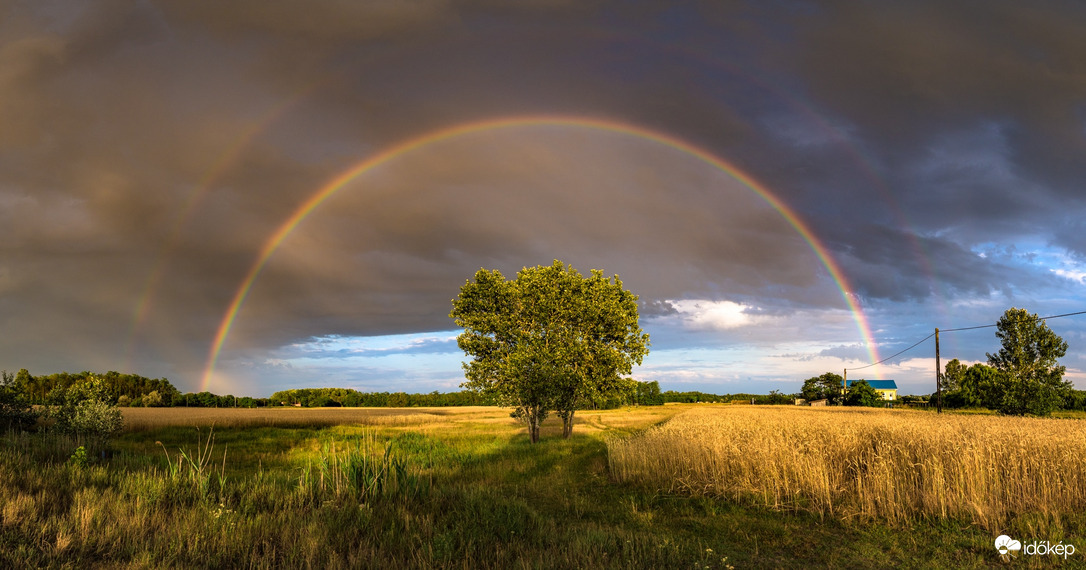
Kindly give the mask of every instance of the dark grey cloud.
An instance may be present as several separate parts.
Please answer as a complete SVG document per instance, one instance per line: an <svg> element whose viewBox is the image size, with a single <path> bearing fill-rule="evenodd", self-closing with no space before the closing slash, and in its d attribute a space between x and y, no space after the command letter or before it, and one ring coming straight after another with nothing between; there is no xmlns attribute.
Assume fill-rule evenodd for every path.
<svg viewBox="0 0 1086 570"><path fill-rule="evenodd" d="M1075 3L697 3L637 6L604 2L434 2L12 2L0 7L0 333L0 365L37 371L122 367L194 387L229 303L273 232L317 190L353 164L391 145L451 125L499 116L578 115L621 121L671 134L729 161L795 210L843 269L859 298L887 331L931 306L964 309L971 301L1072 303L1082 297L1072 276L1086 251L1081 223L1086 175L1086 13ZM587 129L528 127L462 137L420 148L353 181L311 214L273 255L246 299L225 346L239 358L327 335L366 335L448 330L449 299L478 267L515 271L556 258L621 276L642 299L644 314L664 327L680 299L738 302L777 328L753 336L810 335L816 315L839 314L846 304L807 242L760 198L728 176L664 144ZM660 346L699 343L677 329ZM712 337L738 343L747 337L734 331Z"/></svg>

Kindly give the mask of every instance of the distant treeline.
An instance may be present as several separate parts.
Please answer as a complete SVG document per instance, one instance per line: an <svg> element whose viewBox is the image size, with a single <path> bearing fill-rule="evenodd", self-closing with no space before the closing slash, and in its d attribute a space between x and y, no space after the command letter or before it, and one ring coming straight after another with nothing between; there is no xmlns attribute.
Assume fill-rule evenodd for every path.
<svg viewBox="0 0 1086 570"><path fill-rule="evenodd" d="M272 405L279 405L309 407L434 407L457 406L481 406L494 405L493 400L485 396L469 391L442 393L436 391L426 394L414 394L402 392L376 392L368 393L346 388L306 388L280 391L273 393L269 399Z"/></svg>
<svg viewBox="0 0 1086 570"><path fill-rule="evenodd" d="M390 393L386 392L367 393L345 388L308 388L279 391L272 394L270 405L283 405L307 407L422 407L473 406L489 406L497 404L491 396L470 391L442 393L436 391L426 394L413 394L401 392ZM581 409L604 409L615 408L627 405L660 405L664 403L657 382L634 382L626 393L599 401L587 401L582 404Z"/></svg>
<svg viewBox="0 0 1086 570"><path fill-rule="evenodd" d="M152 378L110 371L103 374L86 371L75 373L64 372L47 375L33 376L25 368L15 375L14 386L31 404L42 405L49 404L75 384L97 377L106 385L112 403L122 407L243 407L248 408L282 406L317 407L435 407L496 405L491 396L470 391L417 394L401 392L362 392L347 388L310 388L279 391L266 398L215 394L210 392L182 393L165 378ZM709 401L705 397L720 398L712 395L703 395L701 400L667 399L661 393L657 382L633 382L625 393L604 400L583 402L582 409L607 409L630 405L661 405L666 401Z"/></svg>
<svg viewBox="0 0 1086 570"><path fill-rule="evenodd" d="M142 402L143 398L152 393L156 394L157 405L169 405L174 400L183 396L166 378L153 379L133 374L124 374L114 371L99 374L86 371L78 373L65 372L38 376L31 376L25 368L15 375L15 382L29 402L33 404L48 404L51 394L63 392L72 386L88 379L93 376L102 380L109 388L111 398L115 402L121 401L123 405L129 405L133 402Z"/></svg>
<svg viewBox="0 0 1086 570"><path fill-rule="evenodd" d="M796 395L783 394L776 390L771 391L769 395L742 393L718 395L696 391L678 392L669 390L662 393L661 395L664 402L691 403L752 403L758 405L770 405L793 404Z"/></svg>

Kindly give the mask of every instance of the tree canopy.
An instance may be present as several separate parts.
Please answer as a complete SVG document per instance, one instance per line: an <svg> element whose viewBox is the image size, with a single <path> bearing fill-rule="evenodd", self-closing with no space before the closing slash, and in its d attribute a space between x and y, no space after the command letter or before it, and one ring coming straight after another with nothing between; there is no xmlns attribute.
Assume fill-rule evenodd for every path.
<svg viewBox="0 0 1086 570"><path fill-rule="evenodd" d="M1030 414L1044 416L1061 407L1076 404L1071 382L1062 379L1066 368L1058 364L1058 359L1066 354L1069 345L1051 330L1043 320L1025 310L1012 307L1006 311L996 324L996 335L1001 345L997 353L987 353L988 363L965 367L956 358L946 364L944 389L948 390L947 398L950 406L981 407L996 409L1005 414L1018 415Z"/></svg>
<svg viewBox="0 0 1086 570"><path fill-rule="evenodd" d="M828 400L830 404L835 404L842 396L844 388L844 378L840 375L828 371L820 376L810 378L805 380L800 392L802 397L809 401L814 401L824 399Z"/></svg>
<svg viewBox="0 0 1086 570"><path fill-rule="evenodd" d="M576 408L632 389L631 380L625 378L648 352L649 338L638 325L637 296L625 290L619 277L605 278L599 269L584 277L571 266L556 260L551 266L524 267L513 280L508 280L497 270L481 269L461 288L450 315L464 331L457 339L459 347L474 360L464 364L466 380L463 387L494 396L499 404L515 407L514 415L526 422L532 442L537 442L542 421L554 410L563 420L565 438L571 434Z"/></svg>
<svg viewBox="0 0 1086 570"><path fill-rule="evenodd" d="M24 386L24 379L27 373L24 368L18 375L10 374L6 371L0 372L0 433L9 430L27 430L36 423L38 414L24 396L23 392Z"/></svg>
<svg viewBox="0 0 1086 570"><path fill-rule="evenodd" d="M1054 409L1061 405L1071 390L1071 382L1062 380L1066 368L1058 364L1058 359L1066 354L1068 343L1049 329L1043 320L1025 310L1012 307L1006 311L997 323L996 335L1002 346L996 354L987 353L989 364L1003 374L1004 388L999 408L1003 413L1020 415L1024 414L1047 415Z"/></svg>
<svg viewBox="0 0 1086 570"><path fill-rule="evenodd" d="M966 373L968 367L955 358L947 362L944 369L945 371L940 380L942 383L941 388L943 392L955 392L961 388L961 383Z"/></svg>
<svg viewBox="0 0 1086 570"><path fill-rule="evenodd" d="M848 406L866 406L870 407L882 405L884 401L880 394L865 380L860 380L852 383L849 387L843 403Z"/></svg>

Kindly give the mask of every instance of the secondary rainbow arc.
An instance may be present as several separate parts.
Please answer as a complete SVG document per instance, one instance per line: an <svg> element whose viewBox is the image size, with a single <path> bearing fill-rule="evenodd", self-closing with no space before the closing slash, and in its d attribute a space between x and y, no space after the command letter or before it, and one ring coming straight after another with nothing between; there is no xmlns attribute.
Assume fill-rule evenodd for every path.
<svg viewBox="0 0 1086 570"><path fill-rule="evenodd" d="M636 137L655 142L692 156L711 166L728 174L750 189L780 214L800 235L826 269L838 288L860 332L872 362L880 361L866 317L851 292L851 287L845 275L831 254L800 217L758 181L710 152L669 134L632 124L590 117L568 116L513 116L463 123L428 132L389 147L361 161L335 177L317 190L282 223L263 245L256 259L241 282L226 311L213 340L201 382L201 390L208 390L221 350L240 309L256 280L270 258L290 233L323 202L354 179L398 157L431 144L478 132L522 127L548 126L593 129Z"/></svg>

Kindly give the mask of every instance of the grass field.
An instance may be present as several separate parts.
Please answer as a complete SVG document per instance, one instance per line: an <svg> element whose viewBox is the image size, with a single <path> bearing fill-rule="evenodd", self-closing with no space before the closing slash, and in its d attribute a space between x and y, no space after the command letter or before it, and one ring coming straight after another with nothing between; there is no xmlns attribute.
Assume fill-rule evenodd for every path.
<svg viewBox="0 0 1086 570"><path fill-rule="evenodd" d="M868 512L842 494L821 505L789 482L776 500L757 488L759 469L776 469L771 451L789 448L786 442L822 420L827 443L837 431L861 438L862 425L892 433L894 421L910 427L934 414L901 411L851 415L769 407L672 405L579 413L573 438L561 440L561 422L545 423L541 444L531 445L523 428L497 408L327 409L124 409L128 427L104 456L92 449L86 460L71 457L80 443L48 434L7 434L0 438L0 567L84 566L95 567L485 568L980 567L1000 565L992 540L1001 531L1023 540L1077 541L1086 527L1074 492L1048 511L1021 506L980 521L970 512ZM1078 420L1032 420L1069 434L1058 442L1072 449L1043 448L1042 459L1056 461L1067 477L1079 477L1083 435ZM938 444L952 432L960 442L987 438L988 431L1023 425L1008 417L967 417L995 423L938 433L922 426L898 433ZM687 471L635 465L653 456L670 456L673 465L697 465L715 477L700 482ZM763 448L760 455L707 456L705 449L725 449L724 442ZM1077 561L1027 556L1014 562L1020 566L1075 565ZM1029 479L1033 463L1020 463L1014 476ZM1054 493L1073 480L1047 480ZM1020 437L1005 445L1033 445ZM744 441L735 425L752 435ZM745 470L745 479L729 471Z"/></svg>

